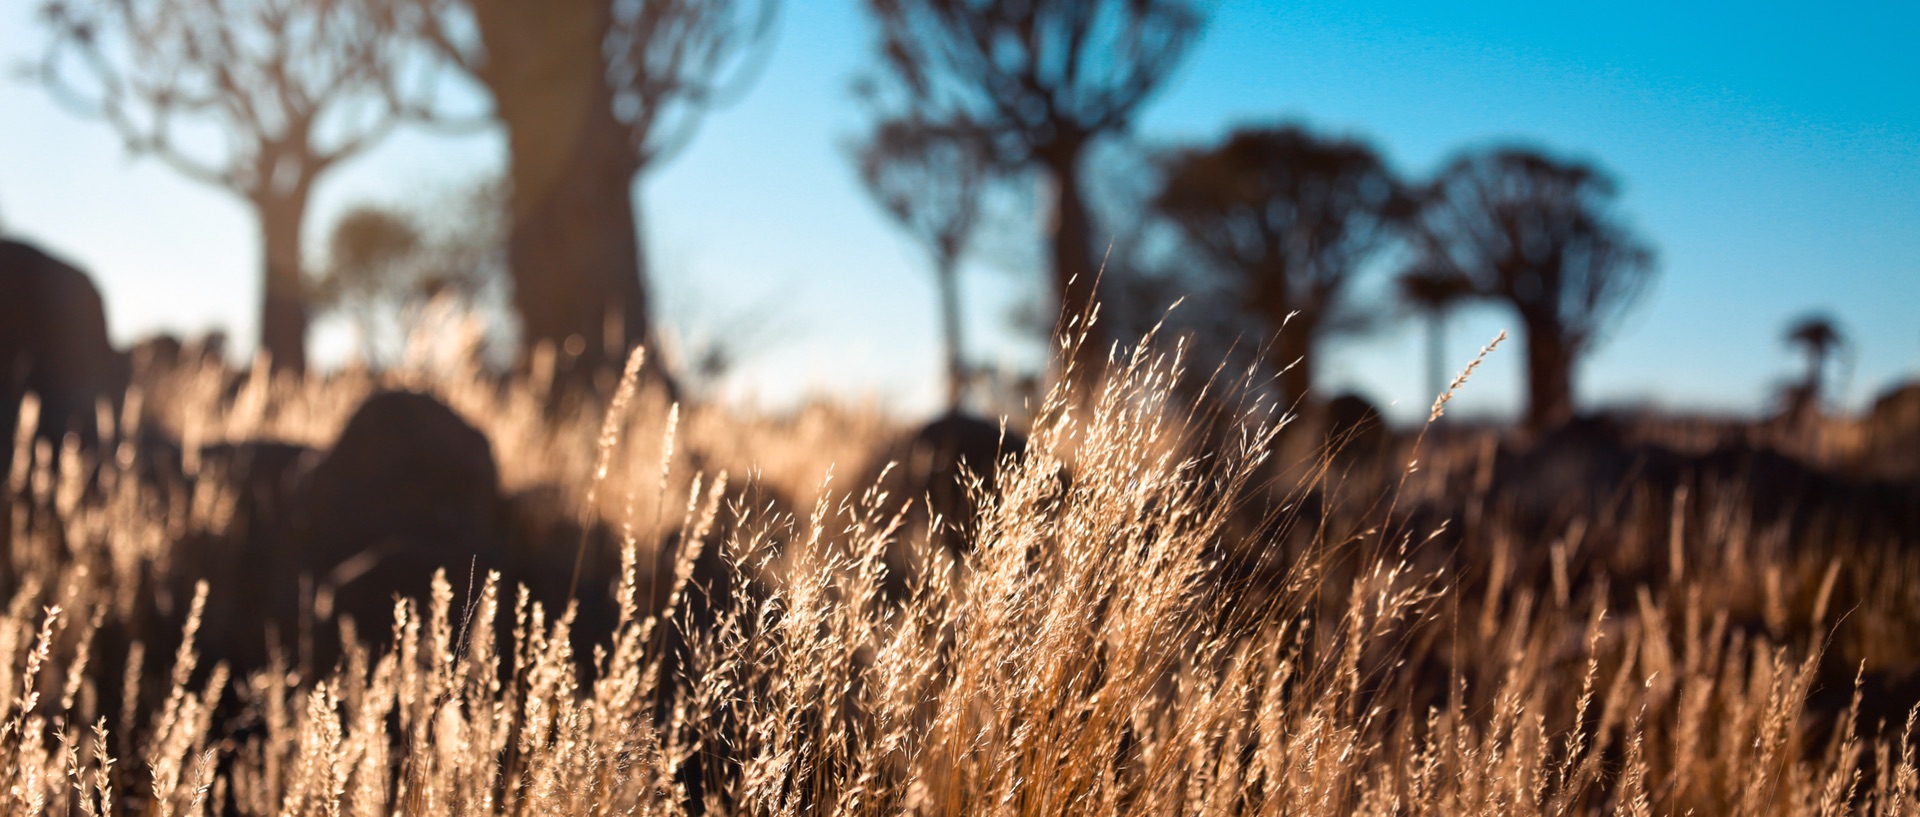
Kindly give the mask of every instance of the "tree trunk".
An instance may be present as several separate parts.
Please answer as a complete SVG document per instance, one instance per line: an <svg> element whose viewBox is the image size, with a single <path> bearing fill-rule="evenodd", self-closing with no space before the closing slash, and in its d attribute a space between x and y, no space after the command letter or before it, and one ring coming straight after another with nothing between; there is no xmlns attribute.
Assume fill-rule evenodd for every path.
<svg viewBox="0 0 1920 817"><path fill-rule="evenodd" d="M1305 407L1305 402L1313 382L1313 356L1316 328L1314 316L1301 312L1279 330L1273 342L1273 368L1278 374L1278 381L1283 393L1281 405L1286 408ZM1279 319L1285 317L1283 312L1273 325L1279 325Z"/></svg>
<svg viewBox="0 0 1920 817"><path fill-rule="evenodd" d="M1435 308L1428 313L1427 332L1427 356L1428 402L1437 401L1448 385L1444 346L1444 342L1447 317L1444 309Z"/></svg>
<svg viewBox="0 0 1920 817"><path fill-rule="evenodd" d="M1825 378L1824 374L1827 354L1823 348L1809 348L1809 363L1806 387L1809 402L1812 406L1819 407L1824 392Z"/></svg>
<svg viewBox="0 0 1920 817"><path fill-rule="evenodd" d="M1044 157L1045 166L1052 180L1055 199L1049 238L1053 265L1054 288L1059 304L1059 319L1055 325L1056 341L1070 340L1084 332L1084 341L1075 346L1072 369L1076 387L1096 384L1103 372L1108 349L1107 335L1102 325L1086 323L1097 301L1097 270L1093 261L1091 220L1084 201L1079 165L1083 150L1078 143L1057 148Z"/></svg>
<svg viewBox="0 0 1920 817"><path fill-rule="evenodd" d="M1270 338L1270 365L1282 392L1281 405L1287 408L1303 408L1313 381L1313 353L1318 341L1320 313L1295 297L1286 262L1270 259L1262 268L1253 271L1248 282L1252 304L1273 334Z"/></svg>
<svg viewBox="0 0 1920 817"><path fill-rule="evenodd" d="M951 253L943 253L936 260L936 271L942 328L947 387L947 408L956 413L960 410L966 386L966 375L958 282L957 260Z"/></svg>
<svg viewBox="0 0 1920 817"><path fill-rule="evenodd" d="M303 372L306 364L306 334L309 320L302 263L302 227L308 196L306 186L297 186L295 190L282 195L266 194L255 197L252 203L259 221L264 267L259 333L260 347L268 353L276 370Z"/></svg>
<svg viewBox="0 0 1920 817"><path fill-rule="evenodd" d="M639 272L638 232L632 200L635 167L624 127L613 118L605 94L598 94L586 110L570 112L577 127L563 141L548 141L548 123L528 122L529 116L505 116L512 154L508 257L525 343L552 342L577 374L588 377L596 370L620 366L628 348L645 340L649 317ZM608 348L609 321L620 324L613 331L615 348Z"/></svg>
<svg viewBox="0 0 1920 817"><path fill-rule="evenodd" d="M563 378L575 385L591 385L596 373L618 369L631 346L651 340L650 311L642 274L633 181L640 168L626 127L615 118L601 50L611 16L608 0L555 0L533 4L517 0L478 0L472 4L489 59L479 76L491 91L510 146L508 261L526 348L548 341L559 351ZM650 355L648 368L658 375L659 355Z"/></svg>
<svg viewBox="0 0 1920 817"><path fill-rule="evenodd" d="M1523 324L1526 332L1529 399L1526 418L1527 429L1535 431L1551 429L1572 419L1574 415L1573 386L1573 350L1561 333L1557 321L1543 318L1523 317Z"/></svg>

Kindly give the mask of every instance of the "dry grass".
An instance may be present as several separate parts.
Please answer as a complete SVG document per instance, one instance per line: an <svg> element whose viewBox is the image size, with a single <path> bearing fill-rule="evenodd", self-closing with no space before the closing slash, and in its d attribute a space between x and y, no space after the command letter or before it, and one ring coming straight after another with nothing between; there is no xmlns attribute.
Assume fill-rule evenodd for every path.
<svg viewBox="0 0 1920 817"><path fill-rule="evenodd" d="M1182 360L1143 345L1082 402L1058 391L1036 410L1028 457L1004 472L980 516L976 549L958 565L917 537L925 569L899 604L880 595L899 499L822 478L836 460L845 472L890 431L880 419L818 409L776 422L670 408L644 393L609 410L547 415L542 377L502 384L442 365L401 370L391 380L436 392L491 435L509 488L550 483L621 530L616 631L593 644L573 637L574 616L490 576L470 599L446 579L394 608L389 649L358 648L322 678L276 668L237 678L197 662L194 640L205 589L187 603L185 636L168 664L137 642L115 651L95 639L192 559L170 551L190 533L223 526L234 500L210 489L163 498L134 478L139 452L110 446L98 485L16 466L8 489L12 592L0 629L0 796L5 814L557 815L710 812L769 814L1907 814L1919 811L1912 714L1870 723L1862 691L1827 715L1808 712L1838 655L1849 677L1910 660L1919 560L1897 549L1861 546L1850 564L1741 526L1739 490L1689 499L1688 518L1630 580L1579 567L1580 532L1549 542L1515 541L1491 511L1422 530L1395 513L1423 485L1472 473L1473 455L1397 450L1384 478L1367 481L1320 466L1289 498L1315 493L1324 511L1281 535L1258 523L1290 418L1256 408L1235 414L1226 435L1173 395ZM376 379L347 375L321 384L245 379L236 394L212 369L154 383L126 424L159 423L191 443L264 436L324 442ZM669 577L652 576L653 549L671 532L724 554L740 603L703 622L690 615L696 550L682 549ZM806 509L792 519L728 501L729 486L754 471ZM166 678L161 701L100 701L103 678ZM658 617L640 597L660 578L670 602ZM1515 566L1549 553L1545 582Z"/></svg>

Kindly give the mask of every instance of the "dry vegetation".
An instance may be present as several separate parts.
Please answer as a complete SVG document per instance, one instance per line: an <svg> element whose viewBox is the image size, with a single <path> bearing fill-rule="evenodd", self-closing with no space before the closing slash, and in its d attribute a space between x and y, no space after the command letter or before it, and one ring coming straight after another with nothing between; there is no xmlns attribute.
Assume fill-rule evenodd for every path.
<svg viewBox="0 0 1920 817"><path fill-rule="evenodd" d="M0 631L0 793L6 814L610 814L683 812L895 814L1904 814L1920 811L1913 715L1879 706L1867 678L1911 659L1920 562L1893 543L1841 542L1811 550L1744 523L1741 487L1623 511L1680 522L1630 554L1593 555L1600 518L1539 541L1522 541L1485 497L1457 515L1406 513L1446 493L1473 494L1477 443L1457 435L1344 468L1330 455L1287 466L1289 418L1255 406L1210 416L1173 385L1182 361L1144 346L1083 402L1056 392L1035 413L1028 457L1001 475L964 564L924 572L899 604L880 594L889 540L904 534L892 498L826 478L832 461L846 473L891 430L876 417L817 409L775 422L670 407L628 390L608 410L549 421L539 375L504 383L444 365L406 367L388 379L437 393L490 434L509 489L550 483L619 532L618 625L609 638L574 637L572 611L540 604L496 576L469 590L463 573L395 606L388 648L360 647L329 672L262 671L243 678L196 660L197 595L178 649L96 639L193 562L173 544L226 523L217 490L162 498L139 480L136 448L108 446L96 485L16 466L9 482L12 593ZM349 373L319 384L253 378L233 394L210 369L146 383L125 424L160 423L189 442L261 436L324 442L375 381ZM724 553L739 603L705 619L686 613L707 593L688 549L662 574L652 552L671 532ZM778 489L803 509L792 516L732 498L744 474ZM653 617L642 595L669 597L669 615ZM166 693L139 700L138 678Z"/></svg>

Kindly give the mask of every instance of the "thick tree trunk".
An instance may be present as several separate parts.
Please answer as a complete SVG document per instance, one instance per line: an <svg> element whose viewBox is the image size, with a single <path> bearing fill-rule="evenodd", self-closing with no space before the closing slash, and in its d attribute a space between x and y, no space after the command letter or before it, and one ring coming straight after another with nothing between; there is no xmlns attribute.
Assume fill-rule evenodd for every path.
<svg viewBox="0 0 1920 817"><path fill-rule="evenodd" d="M1428 401L1436 401L1448 386L1444 345L1447 315L1443 309L1435 309L1428 313L1427 332L1427 357Z"/></svg>
<svg viewBox="0 0 1920 817"><path fill-rule="evenodd" d="M608 0L556 0L532 4L517 0L480 0L473 5L489 59L480 76L491 92L509 141L510 218L508 260L526 348L547 341L559 351L565 379L576 385L590 385L596 373L618 368L631 347L651 340L651 319L642 270L633 181L640 169L627 127L615 119L601 51L611 15ZM650 355L649 368L657 375L659 355Z"/></svg>
<svg viewBox="0 0 1920 817"><path fill-rule="evenodd" d="M1273 369L1278 373L1278 380L1283 394L1282 405L1287 408L1304 407L1313 382L1314 366L1315 317L1302 312L1281 328L1274 339L1272 358Z"/></svg>
<svg viewBox="0 0 1920 817"><path fill-rule="evenodd" d="M950 254L943 254L936 262L936 272L947 386L947 407L952 413L960 410L966 386L966 366L964 358L963 333L958 280L957 259Z"/></svg>
<svg viewBox="0 0 1920 817"><path fill-rule="evenodd" d="M1527 337L1528 401L1526 423L1529 430L1538 431L1554 428L1572 419L1574 415L1573 386L1573 349L1559 331L1558 323L1549 319L1522 317Z"/></svg>
<svg viewBox="0 0 1920 817"><path fill-rule="evenodd" d="M1107 334L1100 323L1087 324L1097 300L1097 274L1092 251L1093 227L1084 200L1079 165L1083 152L1079 144L1059 148L1044 157L1046 168L1051 177L1055 199L1049 238L1053 267L1054 287L1059 306L1056 341L1072 339L1084 333L1084 341L1077 346L1072 362L1073 376L1077 386L1096 384L1103 373L1108 349Z"/></svg>
<svg viewBox="0 0 1920 817"><path fill-rule="evenodd" d="M309 320L302 263L302 226L308 202L307 189L302 186L284 195L263 194L253 201L260 227L264 268L259 332L260 346L270 355L274 369L303 372L306 364L306 334Z"/></svg>
<svg viewBox="0 0 1920 817"><path fill-rule="evenodd" d="M1282 405L1288 408L1303 408L1313 382L1314 368L1313 354L1318 342L1320 313L1297 300L1290 284L1289 272L1284 262L1270 262L1266 268L1259 270L1250 283L1252 304L1273 334L1270 338L1269 364L1281 390Z"/></svg>
<svg viewBox="0 0 1920 817"><path fill-rule="evenodd" d="M543 185L522 185L522 163L516 160L508 255L526 343L551 341L588 372L607 363L617 367L628 346L644 337L647 318L639 275L637 232L632 204L632 177L622 134L615 132L613 143L590 132L599 129L589 124L553 181ZM608 349L609 320L620 322L613 332L616 347ZM515 157L524 151L516 144Z"/></svg>

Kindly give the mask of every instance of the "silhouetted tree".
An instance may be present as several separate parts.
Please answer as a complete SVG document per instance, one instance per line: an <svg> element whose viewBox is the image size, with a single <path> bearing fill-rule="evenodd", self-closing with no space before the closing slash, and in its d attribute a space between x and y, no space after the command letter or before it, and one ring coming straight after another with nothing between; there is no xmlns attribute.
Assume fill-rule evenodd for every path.
<svg viewBox="0 0 1920 817"><path fill-rule="evenodd" d="M1442 270L1416 267L1403 272L1396 280L1399 301L1427 318L1427 360L1428 392L1436 400L1448 384L1444 348L1445 328L1450 312L1461 303L1474 295L1473 284L1462 275Z"/></svg>
<svg viewBox="0 0 1920 817"><path fill-rule="evenodd" d="M1785 338L1786 343L1803 351L1807 360L1807 369L1800 391L1807 405L1798 407L1796 413L1804 414L1806 410L1818 405L1824 397L1827 364L1835 352L1846 344L1846 340L1837 323L1831 316L1819 313L1810 313L1795 320L1788 326Z"/></svg>
<svg viewBox="0 0 1920 817"><path fill-rule="evenodd" d="M1447 166L1425 192L1415 237L1422 249L1420 267L1463 275L1483 294L1512 305L1526 333L1529 396L1525 422L1533 430L1565 422L1573 414L1573 375L1578 359L1596 343L1609 324L1637 302L1654 275L1653 252L1611 211L1616 187L1604 173L1585 163L1559 160L1527 149L1508 148L1464 154Z"/></svg>
<svg viewBox="0 0 1920 817"><path fill-rule="evenodd" d="M41 17L52 36L36 75L64 105L107 120L133 154L153 155L187 177L228 190L245 201L258 219L264 260L260 338L277 366L304 367L308 309L302 289L302 226L312 189L324 172L372 145L399 123L428 114L430 81L418 92L404 92L400 83L410 22L389 0L53 0L43 5Z"/></svg>
<svg viewBox="0 0 1920 817"><path fill-rule="evenodd" d="M336 311L345 314L354 326L362 359L377 368L384 358L380 350L380 316L393 302L406 299L414 288L424 249L424 239L419 229L404 213L363 205L348 211L335 222L328 240L327 260L311 286L314 306L323 311Z"/></svg>
<svg viewBox="0 0 1920 817"><path fill-rule="evenodd" d="M343 316L355 329L362 359L375 369L397 361L399 351L433 339L421 336L435 303L451 307L448 317L478 313L493 315L505 312L505 277L499 208L502 192L497 184L463 185L449 193L405 207L362 205L351 208L336 219L328 235L325 258L308 284L316 311ZM496 329L477 339L484 346L505 346L504 330ZM491 327L511 326L509 321L486 320L481 323Z"/></svg>
<svg viewBox="0 0 1920 817"><path fill-rule="evenodd" d="M857 148L856 158L863 183L882 208L929 250L937 283L946 373L948 409L956 411L961 407L967 375L964 351L958 268L980 216L982 189L990 175L990 157L975 131L936 127L920 121L895 119L881 122Z"/></svg>
<svg viewBox="0 0 1920 817"><path fill-rule="evenodd" d="M525 345L548 341L567 354L573 373L590 373L621 362L632 345L651 341L651 317L633 180L689 141L704 111L737 95L751 81L769 38L777 0L417 0L426 4L430 35L439 52L460 65L488 89L510 150L508 262Z"/></svg>
<svg viewBox="0 0 1920 817"><path fill-rule="evenodd" d="M1152 203L1208 261L1234 280L1243 304L1264 320L1267 331L1277 331L1269 361L1279 377L1285 403L1303 401L1312 383L1316 350L1325 337L1362 326L1364 316L1347 305L1344 295L1359 268L1389 244L1406 209L1398 182L1373 149L1360 141L1317 137L1296 126L1240 129L1212 148L1179 150L1166 158L1164 183Z"/></svg>
<svg viewBox="0 0 1920 817"><path fill-rule="evenodd" d="M1163 84L1194 38L1202 20L1189 0L866 0L881 29L881 59L888 82L873 91L885 104L898 105L916 119L941 126L976 127L989 139L1003 168L1038 170L1051 183L1053 211L1048 231L1054 291L1059 301L1058 331L1071 335L1080 330L1074 319L1090 313L1097 297L1091 221L1083 194L1082 161L1090 145L1103 137L1125 131L1143 103ZM1096 325L1073 365L1077 378L1090 378L1105 360L1106 340Z"/></svg>

